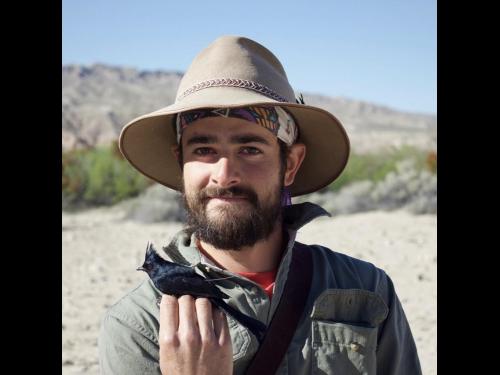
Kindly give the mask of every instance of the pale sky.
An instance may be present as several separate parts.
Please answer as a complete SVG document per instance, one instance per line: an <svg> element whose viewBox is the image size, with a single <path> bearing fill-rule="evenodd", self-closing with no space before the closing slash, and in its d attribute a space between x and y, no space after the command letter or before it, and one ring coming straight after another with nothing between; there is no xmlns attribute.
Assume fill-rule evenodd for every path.
<svg viewBox="0 0 500 375"><path fill-rule="evenodd" d="M403 111L436 114L436 0L416 0L272 1L233 1L103 0L63 0L62 64L87 64L100 63L137 68L143 70L185 71L196 54L221 35L239 35L248 37L262 44L273 52L282 63L292 86L297 91L361 100Z"/></svg>

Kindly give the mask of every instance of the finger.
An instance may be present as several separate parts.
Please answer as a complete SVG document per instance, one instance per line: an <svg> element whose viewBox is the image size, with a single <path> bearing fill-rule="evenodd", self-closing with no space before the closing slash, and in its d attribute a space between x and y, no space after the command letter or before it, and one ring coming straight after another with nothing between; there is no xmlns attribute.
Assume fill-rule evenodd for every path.
<svg viewBox="0 0 500 375"><path fill-rule="evenodd" d="M230 337L228 324L226 315L221 309L217 309L214 312L214 333L218 342L221 346L225 344L229 340L230 342Z"/></svg>
<svg viewBox="0 0 500 375"><path fill-rule="evenodd" d="M197 325L198 325L195 307L194 300L192 296L188 295L184 295L178 298L179 306L179 332L189 333L198 332Z"/></svg>
<svg viewBox="0 0 500 375"><path fill-rule="evenodd" d="M178 301L176 297L168 295L163 295L161 300L160 307L160 337L166 338L170 339L175 336L178 330L179 318Z"/></svg>
<svg viewBox="0 0 500 375"><path fill-rule="evenodd" d="M220 308L214 306L212 311L213 319L214 330L214 334L216 338L220 338L219 337L221 333L222 327L223 322Z"/></svg>
<svg viewBox="0 0 500 375"><path fill-rule="evenodd" d="M196 311L200 334L203 341L214 341L215 337L213 325L212 305L209 299L205 298L197 298L195 302Z"/></svg>

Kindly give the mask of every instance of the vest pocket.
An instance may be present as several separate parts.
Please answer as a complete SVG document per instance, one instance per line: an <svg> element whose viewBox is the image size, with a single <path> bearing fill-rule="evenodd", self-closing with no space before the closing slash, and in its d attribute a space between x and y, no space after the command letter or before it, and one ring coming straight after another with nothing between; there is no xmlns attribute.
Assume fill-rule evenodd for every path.
<svg viewBox="0 0 500 375"><path fill-rule="evenodd" d="M232 317L228 316L228 324L232 343L233 353L233 361L236 361L242 358L246 355L250 345L251 341L250 335L245 327L238 324Z"/></svg>
<svg viewBox="0 0 500 375"><path fill-rule="evenodd" d="M258 348L257 340L252 338L248 330L244 327L236 322L232 317L228 316L228 322L232 344L233 354L233 374L243 374L248 367Z"/></svg>
<svg viewBox="0 0 500 375"><path fill-rule="evenodd" d="M376 373L376 354L377 328L366 327L336 322L316 320L312 319L312 343L314 355L313 364L313 373L318 374L333 374L352 375L357 374L370 375Z"/></svg>
<svg viewBox="0 0 500 375"><path fill-rule="evenodd" d="M379 295L373 292L359 289L327 289L315 301L311 315L312 329L312 348L313 352L312 367L313 373L322 374L361 375L374 375L376 371L376 356L378 325L387 317L388 309L385 303Z"/></svg>

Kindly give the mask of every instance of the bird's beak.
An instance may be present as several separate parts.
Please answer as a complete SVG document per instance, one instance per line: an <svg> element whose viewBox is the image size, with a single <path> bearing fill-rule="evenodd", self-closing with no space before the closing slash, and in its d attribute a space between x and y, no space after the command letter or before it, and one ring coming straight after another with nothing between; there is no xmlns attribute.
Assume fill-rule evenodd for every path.
<svg viewBox="0 0 500 375"><path fill-rule="evenodd" d="M142 267L139 267L135 270L140 271L145 271L145 269L141 266Z"/></svg>

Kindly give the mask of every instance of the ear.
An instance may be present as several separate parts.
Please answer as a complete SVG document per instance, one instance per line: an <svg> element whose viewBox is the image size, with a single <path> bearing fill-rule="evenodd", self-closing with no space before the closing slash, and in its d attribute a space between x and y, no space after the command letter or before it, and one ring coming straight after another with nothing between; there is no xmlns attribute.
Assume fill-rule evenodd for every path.
<svg viewBox="0 0 500 375"><path fill-rule="evenodd" d="M180 148L178 144L171 146L171 151L174 156L179 163L180 161Z"/></svg>
<svg viewBox="0 0 500 375"><path fill-rule="evenodd" d="M183 163L182 150L181 148L178 144L176 145L171 146L171 151L176 159L181 170L183 170Z"/></svg>
<svg viewBox="0 0 500 375"><path fill-rule="evenodd" d="M306 145L301 143L297 143L290 146L289 153L287 157L287 165L284 178L284 186L290 186L294 181L294 179L305 157L306 153Z"/></svg>

